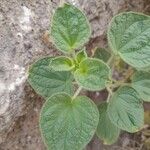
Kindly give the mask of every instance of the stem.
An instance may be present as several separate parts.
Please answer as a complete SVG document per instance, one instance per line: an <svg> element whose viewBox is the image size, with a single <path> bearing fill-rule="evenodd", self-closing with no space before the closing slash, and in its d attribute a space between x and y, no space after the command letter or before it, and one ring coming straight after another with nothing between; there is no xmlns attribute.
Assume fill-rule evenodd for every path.
<svg viewBox="0 0 150 150"><path fill-rule="evenodd" d="M93 50L92 48L91 54L92 52L91 56L91 58L92 56L93 58L96 51L97 47L96 46Z"/></svg>
<svg viewBox="0 0 150 150"><path fill-rule="evenodd" d="M77 58L76 57L76 54L74 50L73 50L71 54L73 59Z"/></svg>
<svg viewBox="0 0 150 150"><path fill-rule="evenodd" d="M107 101L108 103L109 101L109 100L113 93L110 87L107 87L108 94Z"/></svg>
<svg viewBox="0 0 150 150"><path fill-rule="evenodd" d="M75 85L78 85L78 83L74 81L75 82L71 82Z"/></svg>
<svg viewBox="0 0 150 150"><path fill-rule="evenodd" d="M115 88L122 85L125 86L129 86L130 84L131 83L126 83L123 81L119 82L117 82L111 86L113 87L111 88Z"/></svg>
<svg viewBox="0 0 150 150"><path fill-rule="evenodd" d="M134 72L135 71L131 68L129 68L126 74L126 75L123 80L119 81L112 80L115 82L109 87L115 88L118 87L122 85L123 86L130 86L131 84L132 83L128 83L128 79L131 77Z"/></svg>
<svg viewBox="0 0 150 150"><path fill-rule="evenodd" d="M129 79L127 78L129 78L133 75L134 71L131 67L127 70L125 78L125 81Z"/></svg>
<svg viewBox="0 0 150 150"><path fill-rule="evenodd" d="M74 99L78 96L82 89L82 87L79 87L76 91L73 97L71 98Z"/></svg>
<svg viewBox="0 0 150 150"><path fill-rule="evenodd" d="M107 64L108 66L113 65L111 64L114 58L114 57L113 53L109 59L108 58Z"/></svg>

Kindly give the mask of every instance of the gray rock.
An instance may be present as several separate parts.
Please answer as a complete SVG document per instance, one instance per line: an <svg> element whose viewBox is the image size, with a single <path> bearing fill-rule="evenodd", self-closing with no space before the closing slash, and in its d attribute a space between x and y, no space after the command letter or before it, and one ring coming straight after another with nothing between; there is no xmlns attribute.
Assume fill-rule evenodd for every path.
<svg viewBox="0 0 150 150"><path fill-rule="evenodd" d="M53 0L52 3L48 0L30 0L26 1L22 0L0 0L0 143L2 143L16 120L22 115L26 112L26 106L28 101L25 97L26 93L25 94L24 87L26 82L27 76L27 70L30 63L35 59L41 56L49 54L54 55L55 53L54 49L51 44L45 44L42 39L43 35L49 28L50 23L50 19L55 9L58 5L59 1L57 0ZM105 32L109 22L113 15L115 15L122 8L126 5L127 0L67 0L83 10L84 10L89 19L91 23L92 33L92 38L96 38L102 36ZM137 5L136 9L142 10L143 6L142 0L138 0L132 5L135 5L141 1L141 5Z"/></svg>
<svg viewBox="0 0 150 150"><path fill-rule="evenodd" d="M0 143L5 136L4 132L7 133L14 122L19 116L24 114L23 110L26 105L26 99L24 99L25 94L24 89L25 84L27 77L27 69L30 62L35 58L50 53L49 49L41 40L44 33L48 28L50 23L51 7L50 2L47 0L37 1L39 0L25 1L21 0L0 1Z"/></svg>

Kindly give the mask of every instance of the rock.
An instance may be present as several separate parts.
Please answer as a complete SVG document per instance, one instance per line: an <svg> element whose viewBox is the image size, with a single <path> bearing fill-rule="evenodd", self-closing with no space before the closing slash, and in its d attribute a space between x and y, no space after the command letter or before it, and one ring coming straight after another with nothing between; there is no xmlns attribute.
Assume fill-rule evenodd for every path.
<svg viewBox="0 0 150 150"><path fill-rule="evenodd" d="M14 0L8 1L0 1L0 43L0 142L2 142L5 137L6 133L8 132L10 128L18 117L24 114L24 109L28 100L24 99L25 95L24 88L27 77L27 69L29 64L34 58L51 53L48 47L42 42L41 38L44 33L48 28L50 23L51 7L49 1L45 0L40 1L36 0L28 1L18 1Z"/></svg>
<svg viewBox="0 0 150 150"><path fill-rule="evenodd" d="M41 56L50 54L55 55L55 50L46 38L47 37L45 33L49 28L50 23L50 19L55 9L58 5L59 1L57 0L53 0L51 3L50 0L14 0L8 1L4 0L0 0L0 143L4 142L6 136L17 119L21 116L25 114L27 105L31 105L30 100L36 100L31 97L31 99L26 95L32 96L30 90L25 91L24 88L26 84L27 76L27 70L30 63ZM129 2L129 0L69 0L68 1L82 9L86 14L91 23L92 33L92 38L102 37L106 31L109 22L111 18L121 10L143 10L143 0L138 0L133 2ZM129 3L131 6L128 6Z"/></svg>

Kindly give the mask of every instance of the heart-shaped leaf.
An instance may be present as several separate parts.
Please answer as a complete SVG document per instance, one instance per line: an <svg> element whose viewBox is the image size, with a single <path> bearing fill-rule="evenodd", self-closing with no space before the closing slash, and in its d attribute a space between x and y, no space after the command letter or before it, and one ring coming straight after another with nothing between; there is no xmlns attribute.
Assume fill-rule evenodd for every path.
<svg viewBox="0 0 150 150"><path fill-rule="evenodd" d="M150 16L145 16L147 15L137 13L129 12L124 12L126 13L122 13L114 17L109 28L108 33L108 38L109 44L112 50L122 58L125 62L139 70L140 69L142 70L146 68L150 67L150 20Z"/></svg>
<svg viewBox="0 0 150 150"><path fill-rule="evenodd" d="M73 99L65 93L62 93L54 95L47 100L42 109L40 119L40 125L42 134L46 144L49 150L81 150L86 146L93 136L96 130L98 124L99 116L98 110L96 106L89 98L85 97L77 97Z"/></svg>
<svg viewBox="0 0 150 150"><path fill-rule="evenodd" d="M76 7L69 4L64 3L63 6L59 7L55 12L53 17L51 31L51 35L54 43L57 48L63 52L71 52L72 50L80 48L82 46L88 41L91 34L90 27L88 22L86 18L82 12L77 8Z"/></svg>
<svg viewBox="0 0 150 150"><path fill-rule="evenodd" d="M50 64L50 68L56 71L68 71L72 70L75 66L72 60L68 57L62 56L58 56L60 57L57 57L51 60Z"/></svg>
<svg viewBox="0 0 150 150"><path fill-rule="evenodd" d="M56 72L50 69L49 65L50 61L54 58L50 57L46 57L46 58L41 59L36 62L30 67L29 71L29 75L28 80L33 89L42 96L46 98L50 96L55 93L60 92L65 92L71 95L72 95L73 91L73 87L72 82L73 79L71 73L67 72Z"/></svg>
<svg viewBox="0 0 150 150"><path fill-rule="evenodd" d="M150 102L150 73L148 72L137 72L133 75L132 80L132 87L140 94L141 98L145 101Z"/></svg>
<svg viewBox="0 0 150 150"><path fill-rule="evenodd" d="M74 75L75 79L80 86L88 90L95 91L101 90L105 88L108 81L110 77L110 70L108 66L103 62L97 59L91 58L86 58L88 59L84 59L79 65L79 68L75 71Z"/></svg>
<svg viewBox="0 0 150 150"><path fill-rule="evenodd" d="M119 128L123 130L125 130L132 133L132 132L136 132L141 129L142 126L143 128L144 120L144 112L142 102L139 95L133 88L126 86L119 88L115 94L114 92L114 94L110 100L108 107L108 114L111 121Z"/></svg>
<svg viewBox="0 0 150 150"><path fill-rule="evenodd" d="M103 60L105 62L107 62L111 56L110 51L109 53L106 49L102 48L97 48L95 52L94 53L94 58L97 58Z"/></svg>
<svg viewBox="0 0 150 150"><path fill-rule="evenodd" d="M99 112L99 122L96 133L98 137L102 139L104 142L104 144L112 144L117 141L118 137L119 137L120 129L117 127L111 122L107 113L107 105L109 105L105 102L106 103L102 103L98 106Z"/></svg>

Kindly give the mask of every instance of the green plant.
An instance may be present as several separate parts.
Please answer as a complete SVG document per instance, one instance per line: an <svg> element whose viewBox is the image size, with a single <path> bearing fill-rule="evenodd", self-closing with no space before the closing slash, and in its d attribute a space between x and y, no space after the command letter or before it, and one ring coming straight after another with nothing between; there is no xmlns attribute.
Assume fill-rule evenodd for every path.
<svg viewBox="0 0 150 150"><path fill-rule="evenodd" d="M66 55L64 56L52 57L46 57L39 60L32 65L29 70L29 76L28 80L33 89L47 100L46 101L42 109L40 119L40 128L44 140L49 150L82 150L91 139L95 133L103 140L105 144L111 144L115 142L119 135L121 129L132 133L138 131L143 127L144 121L144 116L143 101L150 101L150 21L150 17L143 14L128 12L122 13L114 17L112 20L107 33L108 42L112 52L99 48L94 51L94 55L90 58L85 51L84 44L89 40L91 33L90 26L87 19L81 11L72 5L65 3L55 11L51 25L51 31L50 35L56 47ZM90 91L99 91L103 89L107 89L108 93L107 101L102 103L97 107L92 100L85 96L78 96L83 88ZM121 75L121 79L113 77L114 71ZM77 89L75 93L73 89Z"/></svg>

